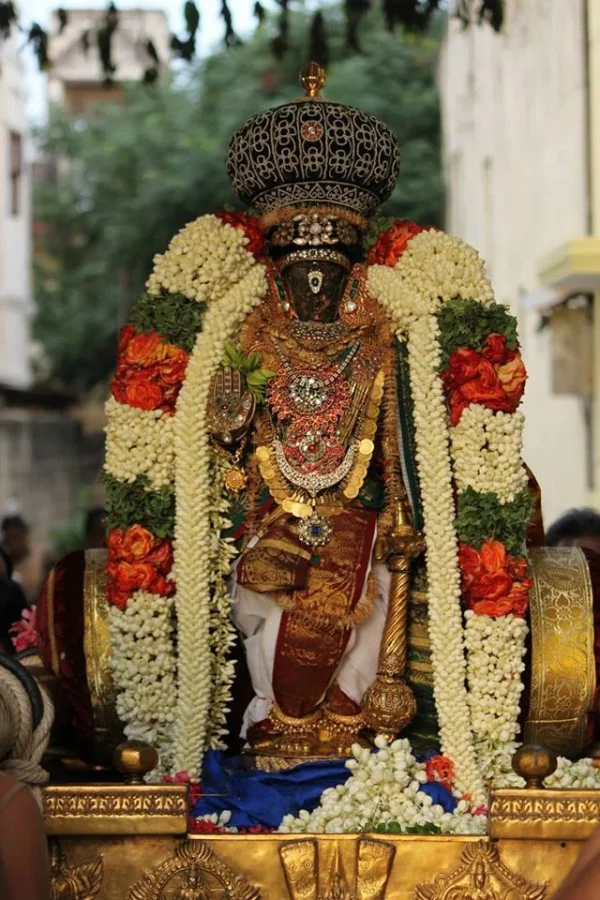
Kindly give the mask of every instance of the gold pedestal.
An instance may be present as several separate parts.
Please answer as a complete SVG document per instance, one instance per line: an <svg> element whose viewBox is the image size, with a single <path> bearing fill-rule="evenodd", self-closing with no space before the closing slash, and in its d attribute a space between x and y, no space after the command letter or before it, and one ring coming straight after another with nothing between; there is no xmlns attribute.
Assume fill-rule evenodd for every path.
<svg viewBox="0 0 600 900"><path fill-rule="evenodd" d="M493 897L499 900L549 900L575 861L583 842L600 822L600 792L539 790L497 791L491 800L491 833L487 838L467 837L374 835L186 835L186 789L182 786L115 786L48 787L45 791L45 813L51 848L55 897L88 900L196 900L207 897L235 900L442 900L466 900L471 897Z"/></svg>

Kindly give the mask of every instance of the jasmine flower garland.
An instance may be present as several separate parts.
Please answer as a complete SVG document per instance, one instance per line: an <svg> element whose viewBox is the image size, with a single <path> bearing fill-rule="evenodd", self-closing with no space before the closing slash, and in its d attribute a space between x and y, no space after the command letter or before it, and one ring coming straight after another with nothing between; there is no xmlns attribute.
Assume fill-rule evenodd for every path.
<svg viewBox="0 0 600 900"><path fill-rule="evenodd" d="M141 475L146 476L150 487L156 489L172 482L174 474L174 439L175 421L173 416L159 410L142 410L120 403L112 397L104 404L107 417L105 471L114 478L122 482L132 482Z"/></svg>
<svg viewBox="0 0 600 900"><path fill-rule="evenodd" d="M475 815L469 812L469 805L465 799L458 799L454 813L447 812L421 789L427 780L424 764L417 761L407 740L399 739L390 744L381 736L376 739L377 753L356 744L352 748L352 758L345 764L352 774L344 784L324 791L319 805L312 813L302 810L298 816L285 816L278 831L286 833L349 833L373 831L378 827L394 824L399 826L401 831L407 832L428 826L442 834L485 834L487 820L485 814Z"/></svg>
<svg viewBox="0 0 600 900"><path fill-rule="evenodd" d="M255 257L245 249L249 239L242 230L224 222L216 215L204 215L187 225L171 240L167 252L154 256L154 267L146 286L149 294L159 296L164 292L182 295L189 300L211 303L223 297L231 287L242 279L256 263Z"/></svg>
<svg viewBox="0 0 600 900"><path fill-rule="evenodd" d="M189 362L185 381L178 399L175 436L176 476L175 578L177 585L178 665L178 692L174 754L176 771L187 771L191 778L198 775L203 753L209 745L218 746L233 674L230 664L220 674L220 681L213 696L211 688L215 652L222 660L235 635L230 616L230 602L224 580L235 551L231 543L221 536L228 525L227 504L223 495L222 477L208 432L206 413L210 387L225 352L225 347L251 310L267 295L267 281L264 266L256 265L219 301L210 306Z"/></svg>
<svg viewBox="0 0 600 900"><path fill-rule="evenodd" d="M161 770L169 767L174 717L173 699L176 693L176 662L174 648L174 599L138 591L130 599L124 612L112 605L109 614L109 630L113 651L112 668L114 681L117 688L117 713L125 725L124 731L128 738L147 741L159 750Z"/></svg>

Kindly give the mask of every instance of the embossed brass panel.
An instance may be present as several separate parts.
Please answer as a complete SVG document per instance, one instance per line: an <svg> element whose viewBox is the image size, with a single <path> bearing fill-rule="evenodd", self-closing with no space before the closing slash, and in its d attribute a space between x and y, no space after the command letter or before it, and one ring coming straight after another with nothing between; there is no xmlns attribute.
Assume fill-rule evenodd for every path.
<svg viewBox="0 0 600 900"><path fill-rule="evenodd" d="M259 900L260 892L219 858L206 841L185 841L177 846L174 853L166 860L142 878L132 887L127 896L127 900L191 900L199 900L204 897L209 897L222 900Z"/></svg>
<svg viewBox="0 0 600 900"><path fill-rule="evenodd" d="M588 566L582 551L575 547L562 548L543 548L532 554L534 585L530 601L532 648L532 661L529 715L525 727L525 742L543 745L568 758L577 758L581 755L587 734L587 718L593 706L595 687L595 675L592 591Z"/></svg>
<svg viewBox="0 0 600 900"><path fill-rule="evenodd" d="M587 839L600 823L600 791L594 790L571 791L543 789L539 790L498 790L492 795L491 808L491 837L524 840L581 841Z"/></svg>
<svg viewBox="0 0 600 900"><path fill-rule="evenodd" d="M49 787L43 792L51 841L55 900L197 900L205 895L223 900L448 900L549 900L572 866L585 839L600 821L600 791L497 791L492 797L491 824L493 838L432 836L362 835L186 835L185 790L183 786L100 786L90 787Z"/></svg>
<svg viewBox="0 0 600 900"><path fill-rule="evenodd" d="M88 785L84 786L49 786L44 789L43 800L47 834L52 835L66 835L171 834L184 835L187 829L187 788L183 785L145 785L133 787L125 785Z"/></svg>
<svg viewBox="0 0 600 900"><path fill-rule="evenodd" d="M512 900L517 897L521 900L544 900L549 896L547 883L537 884L510 870L502 861L497 847L485 840L464 849L458 865L451 869L442 871L431 881L417 885L414 895L415 900Z"/></svg>

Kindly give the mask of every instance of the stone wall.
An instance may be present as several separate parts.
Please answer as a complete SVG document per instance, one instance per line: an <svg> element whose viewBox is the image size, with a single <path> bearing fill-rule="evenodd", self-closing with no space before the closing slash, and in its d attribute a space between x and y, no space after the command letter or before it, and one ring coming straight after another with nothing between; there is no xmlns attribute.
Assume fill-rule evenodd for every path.
<svg viewBox="0 0 600 900"><path fill-rule="evenodd" d="M3 514L14 505L32 527L35 539L42 544L49 544L50 532L54 529L69 524L77 510L77 504L81 489L96 484L103 459L103 434L85 436L79 425L63 412L28 411L15 409L0 409L0 512Z"/></svg>

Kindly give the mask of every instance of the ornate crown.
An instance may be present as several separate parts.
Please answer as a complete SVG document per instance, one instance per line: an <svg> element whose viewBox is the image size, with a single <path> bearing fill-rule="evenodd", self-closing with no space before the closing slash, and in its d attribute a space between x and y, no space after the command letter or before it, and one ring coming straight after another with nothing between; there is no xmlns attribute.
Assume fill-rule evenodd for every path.
<svg viewBox="0 0 600 900"><path fill-rule="evenodd" d="M319 92L325 81L323 70L313 62L304 70L301 80L308 94L301 100L270 109L251 118L233 135L227 158L228 176L237 195L261 213L266 227L287 217L277 214L289 208L291 218L303 209L328 206L354 213L358 224L390 196L397 179L399 167L399 150L394 134L381 120L358 109L320 99Z"/></svg>

